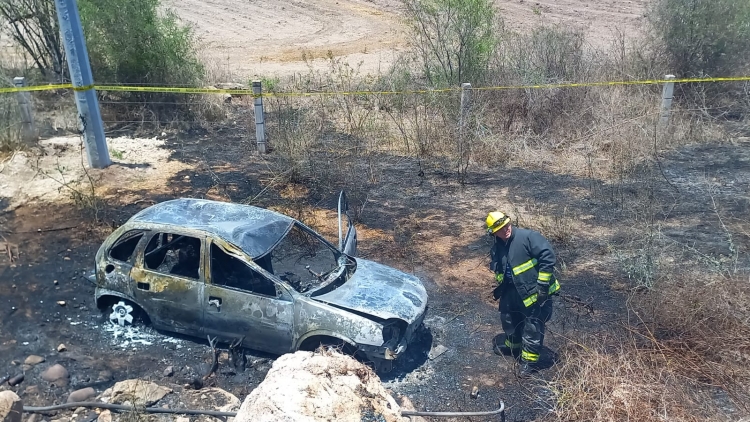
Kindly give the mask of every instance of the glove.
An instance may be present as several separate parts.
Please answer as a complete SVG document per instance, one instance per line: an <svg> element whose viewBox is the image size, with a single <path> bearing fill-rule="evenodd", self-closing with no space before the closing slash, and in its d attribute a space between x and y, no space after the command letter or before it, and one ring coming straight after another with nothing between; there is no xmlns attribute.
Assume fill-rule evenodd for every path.
<svg viewBox="0 0 750 422"><path fill-rule="evenodd" d="M498 300L501 297L502 293L502 289L503 285L501 284L495 287L493 291L493 296L494 300Z"/></svg>
<svg viewBox="0 0 750 422"><path fill-rule="evenodd" d="M537 283L537 299L536 303L540 306L544 305L544 304L549 298L549 285L547 284Z"/></svg>

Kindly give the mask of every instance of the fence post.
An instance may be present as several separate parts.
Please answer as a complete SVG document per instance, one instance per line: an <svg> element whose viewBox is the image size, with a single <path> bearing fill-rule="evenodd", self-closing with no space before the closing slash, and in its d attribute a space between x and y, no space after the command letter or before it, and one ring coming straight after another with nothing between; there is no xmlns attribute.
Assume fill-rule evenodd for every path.
<svg viewBox="0 0 750 422"><path fill-rule="evenodd" d="M33 111L30 99L30 93L27 91L17 91L17 97L22 126L21 127L21 133L23 142L29 145L38 142L38 133L36 130L33 115ZM26 87L26 82L24 77L15 77L13 81L16 88Z"/></svg>
<svg viewBox="0 0 750 422"><path fill-rule="evenodd" d="M472 87L470 83L462 83L461 86L460 111L459 124L458 149L459 165L459 173L463 179L463 177L467 167L468 167L468 151L466 130L466 126L468 122L472 98Z"/></svg>
<svg viewBox="0 0 750 422"><path fill-rule="evenodd" d="M673 96L674 82L670 82L675 79L675 75L665 75L665 80L669 81L665 82L663 88L662 99L660 113L659 128L664 129L668 126L670 118L671 107Z"/></svg>
<svg viewBox="0 0 750 422"><path fill-rule="evenodd" d="M261 153L266 153L266 147L267 149L265 133L264 112L263 106L261 81L256 80L252 82L252 89L254 97L254 110L256 130L257 151Z"/></svg>

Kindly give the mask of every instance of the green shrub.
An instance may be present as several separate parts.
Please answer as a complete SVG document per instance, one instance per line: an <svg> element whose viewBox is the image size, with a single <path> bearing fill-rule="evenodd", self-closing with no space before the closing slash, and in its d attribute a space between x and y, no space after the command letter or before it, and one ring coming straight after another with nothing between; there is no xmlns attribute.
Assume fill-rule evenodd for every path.
<svg viewBox="0 0 750 422"><path fill-rule="evenodd" d="M482 82L496 44L496 30L495 12L490 0L404 0L411 31L415 60L427 81L432 87L457 86L465 81L478 85Z"/></svg>
<svg viewBox="0 0 750 422"><path fill-rule="evenodd" d="M197 57L194 47L194 37L190 27L180 25L173 10L159 10L160 0L79 0L79 7L93 72L98 83L129 83L171 85L196 85L202 76L203 68Z"/></svg>
<svg viewBox="0 0 750 422"><path fill-rule="evenodd" d="M175 13L169 9L160 10L160 0L79 0L78 5L94 77L98 83L128 83L193 85L198 82L203 73L203 68L196 56L192 29L180 24ZM41 74L63 80L67 75L67 64L64 60L64 51L60 37L54 0L3 0L0 4L0 18L8 24L11 36L30 56Z"/></svg>
<svg viewBox="0 0 750 422"><path fill-rule="evenodd" d="M741 73L747 70L750 58L750 2L733 0L658 0L649 12L649 22L654 36L660 44L667 59L667 64L672 71L683 77L707 76L727 76Z"/></svg>

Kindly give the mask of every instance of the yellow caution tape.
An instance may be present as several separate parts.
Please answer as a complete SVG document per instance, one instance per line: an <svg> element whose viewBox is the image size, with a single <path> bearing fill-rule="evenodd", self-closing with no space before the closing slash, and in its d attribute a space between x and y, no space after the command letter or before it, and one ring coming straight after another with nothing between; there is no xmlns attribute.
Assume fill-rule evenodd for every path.
<svg viewBox="0 0 750 422"><path fill-rule="evenodd" d="M85 91L96 88L95 87L94 83L90 85L77 87L73 86L75 87L71 88L75 91Z"/></svg>
<svg viewBox="0 0 750 422"><path fill-rule="evenodd" d="M59 84L55 85L41 85L22 87L0 88L0 93L7 93L31 91L43 91L65 89L72 89L76 91L85 91L93 88L99 91L138 92L197 94L221 94L273 97L349 95L387 95L436 93L456 91L460 91L461 88L430 89L420 90L392 91L332 91L310 92L270 93L254 94L251 89L218 89L212 88L141 86L109 85L91 85L80 87L74 87L70 84ZM628 81L614 81L520 85L481 87L471 88L477 91L523 89L541 89L612 86L641 85L650 85L668 83L693 83L750 81L750 76L741 76L739 77L691 78L675 79L659 79Z"/></svg>
<svg viewBox="0 0 750 422"><path fill-rule="evenodd" d="M4 88L0 87L0 93L11 93L15 92L36 91L43 91L63 89L69 89L73 88L73 84L67 83L69 84L60 84L40 85L20 87L16 87Z"/></svg>

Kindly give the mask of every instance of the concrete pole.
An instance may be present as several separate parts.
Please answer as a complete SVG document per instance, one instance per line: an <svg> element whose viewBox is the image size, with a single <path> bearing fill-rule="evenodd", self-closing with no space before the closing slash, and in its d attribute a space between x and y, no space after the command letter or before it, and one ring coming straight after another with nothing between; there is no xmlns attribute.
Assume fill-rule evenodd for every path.
<svg viewBox="0 0 750 422"><path fill-rule="evenodd" d="M664 80L670 81L664 83L662 97L662 101L660 111L660 116L659 125L660 129L666 128L669 124L672 100L673 98L674 82L670 82L676 78L674 75L666 75Z"/></svg>
<svg viewBox="0 0 750 422"><path fill-rule="evenodd" d="M254 96L254 110L256 130L257 151L261 153L266 153L267 147L265 134L264 111L262 96L262 90L261 81L252 81L252 88Z"/></svg>
<svg viewBox="0 0 750 422"><path fill-rule="evenodd" d="M470 83L462 83L461 86L460 111L459 126L458 147L459 169L459 174L463 177L465 171L468 166L468 150L469 150L466 132L466 127L468 123L472 97L472 87Z"/></svg>
<svg viewBox="0 0 750 422"><path fill-rule="evenodd" d="M467 121L470 107L471 103L472 91L472 87L470 83L461 83L461 105L460 126L463 128Z"/></svg>
<svg viewBox="0 0 750 422"><path fill-rule="evenodd" d="M38 140L38 133L35 127L33 116L33 110L31 104L29 91L19 91L17 93L17 97L22 126L21 127L21 133L23 142L28 145L35 144ZM26 82L24 77L15 77L13 81L16 88L21 88L26 86Z"/></svg>
<svg viewBox="0 0 750 422"><path fill-rule="evenodd" d="M75 97L79 115L79 121L84 140L89 166L95 168L105 168L111 164L98 102L93 84L93 78L77 5L75 0L55 0L61 34L67 57L71 80L75 91Z"/></svg>

